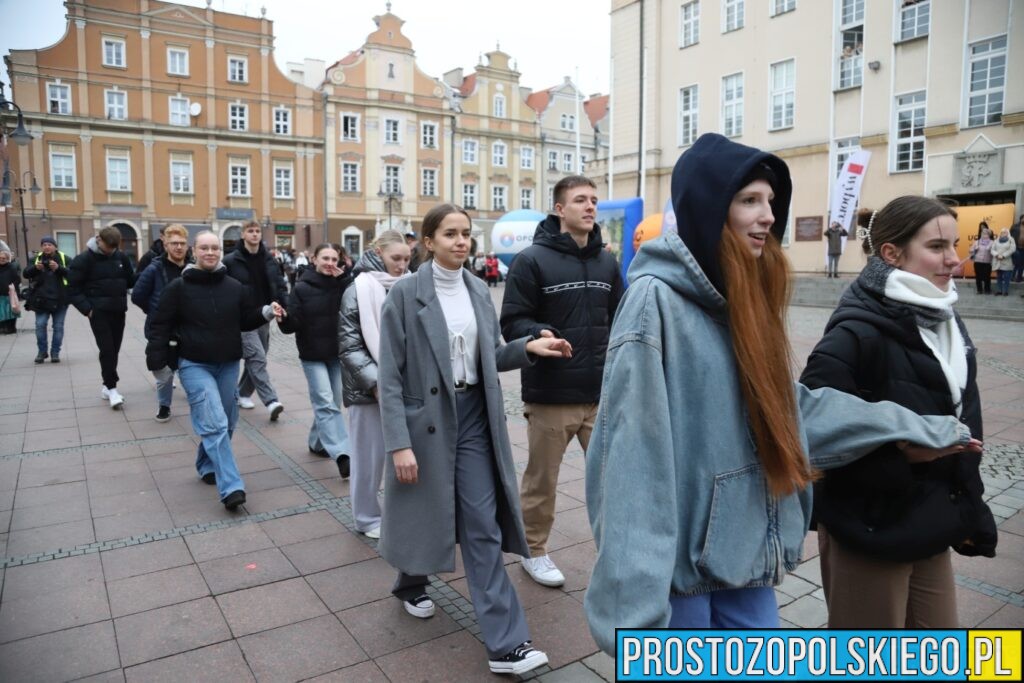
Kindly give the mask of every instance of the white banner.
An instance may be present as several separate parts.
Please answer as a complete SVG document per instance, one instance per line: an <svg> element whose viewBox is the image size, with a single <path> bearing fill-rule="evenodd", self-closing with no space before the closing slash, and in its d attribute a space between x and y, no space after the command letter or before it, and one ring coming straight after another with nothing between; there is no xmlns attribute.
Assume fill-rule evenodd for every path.
<svg viewBox="0 0 1024 683"><path fill-rule="evenodd" d="M828 228L837 223L841 229L849 232L856 229L856 214L863 180L870 160L871 151L859 150L850 155L846 160L834 185L830 206L829 221ZM845 251L846 238L842 237L842 247ZM825 244L827 259L827 238Z"/></svg>

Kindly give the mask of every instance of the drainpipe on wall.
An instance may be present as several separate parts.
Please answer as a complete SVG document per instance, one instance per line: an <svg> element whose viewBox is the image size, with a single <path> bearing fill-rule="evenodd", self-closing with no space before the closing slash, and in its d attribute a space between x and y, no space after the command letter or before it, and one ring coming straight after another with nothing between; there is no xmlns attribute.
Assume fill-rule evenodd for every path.
<svg viewBox="0 0 1024 683"><path fill-rule="evenodd" d="M328 231L328 186L327 163L327 138L328 130L327 126L328 118L327 111L328 97L326 92L321 92L321 96L323 108L322 117L323 115L323 152L322 156L323 160L322 164L323 168L322 172L323 182L323 229L322 242L327 242L329 238ZM339 241L342 239L339 234Z"/></svg>

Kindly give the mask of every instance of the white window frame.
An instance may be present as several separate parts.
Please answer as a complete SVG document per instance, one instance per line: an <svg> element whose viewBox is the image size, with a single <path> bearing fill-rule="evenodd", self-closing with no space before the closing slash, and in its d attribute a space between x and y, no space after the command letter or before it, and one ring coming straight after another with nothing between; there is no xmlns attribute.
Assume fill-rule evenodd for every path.
<svg viewBox="0 0 1024 683"><path fill-rule="evenodd" d="M478 159L479 145L478 140L467 139L462 140L462 163L475 165L479 163Z"/></svg>
<svg viewBox="0 0 1024 683"><path fill-rule="evenodd" d="M533 170L534 168L535 150L533 146L523 145L520 148L520 168L524 170Z"/></svg>
<svg viewBox="0 0 1024 683"><path fill-rule="evenodd" d="M384 144L401 144L401 120L394 118L384 118Z"/></svg>
<svg viewBox="0 0 1024 683"><path fill-rule="evenodd" d="M228 184L230 197L251 197L251 173L249 160L245 159L229 159L228 164Z"/></svg>
<svg viewBox="0 0 1024 683"><path fill-rule="evenodd" d="M574 156L573 152L562 152L562 172L569 173L574 173Z"/></svg>
<svg viewBox="0 0 1024 683"><path fill-rule="evenodd" d="M858 136L837 139L834 143L835 177L838 177L842 170L843 165L850 156L861 149L860 140Z"/></svg>
<svg viewBox="0 0 1024 683"><path fill-rule="evenodd" d="M769 90L768 131L775 131L788 129L793 127L795 122L795 103L796 77L795 58L790 58L769 64ZM791 68L791 83L783 82L780 86L776 81L776 68L785 68L788 64ZM776 120L777 106L781 106L781 115Z"/></svg>
<svg viewBox="0 0 1024 683"><path fill-rule="evenodd" d="M360 192L361 184L361 164L358 162L342 160L341 165L341 192L346 193L355 193Z"/></svg>
<svg viewBox="0 0 1024 683"><path fill-rule="evenodd" d="M721 77L720 83L721 97L721 131L724 136L732 138L743 136L744 114L745 73L741 71ZM728 87L727 81L735 78L739 78L739 95L727 100ZM734 125L729 126L731 120Z"/></svg>
<svg viewBox="0 0 1024 683"><path fill-rule="evenodd" d="M685 48L700 43L700 0L692 0L689 2L684 3L680 6L679 19L679 48Z"/></svg>
<svg viewBox="0 0 1024 683"><path fill-rule="evenodd" d="M122 69L127 68L126 51L126 39L108 36L103 36L101 41L102 55L102 65L106 67L120 68ZM117 48L112 51L110 60L108 60L108 47Z"/></svg>
<svg viewBox="0 0 1024 683"><path fill-rule="evenodd" d="M533 209L534 203L534 192L533 188L520 188L520 209L529 210Z"/></svg>
<svg viewBox="0 0 1024 683"><path fill-rule="evenodd" d="M194 183L194 169L193 160L191 154L177 153L172 152L169 159L170 181L170 193L176 195L192 195Z"/></svg>
<svg viewBox="0 0 1024 683"><path fill-rule="evenodd" d="M228 61L227 66L227 81L233 83L249 83L248 56L232 55L227 56ZM236 66L240 65L241 75L236 74Z"/></svg>
<svg viewBox="0 0 1024 683"><path fill-rule="evenodd" d="M866 0L839 0L839 19L841 26L863 25L865 12ZM850 11L849 16L845 13L848 8Z"/></svg>
<svg viewBox="0 0 1024 683"><path fill-rule="evenodd" d="M894 42L898 43L928 36L930 32L931 14L931 0L920 0L912 4L903 5L903 0L895 0L897 7L895 15ZM922 14L926 15L922 23ZM909 31L907 26L909 19Z"/></svg>
<svg viewBox="0 0 1024 683"><path fill-rule="evenodd" d="M494 94L492 102L492 113L495 118L507 118L506 99L503 94Z"/></svg>
<svg viewBox="0 0 1024 683"><path fill-rule="evenodd" d="M965 89L962 107L962 127L968 128L998 125L1001 121L1005 103L1007 75L1009 71L1008 64L1008 34L1002 34L971 42L967 46L964 64L965 71L963 80ZM995 87L988 86L972 93L973 80L972 75L973 67L976 63L987 62L986 69L986 85L992 83L993 60L1001 60L1001 64L996 64L994 69L1002 71L1001 83ZM983 98L984 111L981 120L971 118L971 100L975 98ZM987 43L990 44L989 50L974 56L971 51ZM1000 111L991 120L989 110L997 99ZM999 41L1003 42L1001 46L994 48L990 45Z"/></svg>
<svg viewBox="0 0 1024 683"><path fill-rule="evenodd" d="M248 105L240 102L233 102L228 104L228 118L229 130L234 131L243 132L248 130Z"/></svg>
<svg viewBox="0 0 1024 683"><path fill-rule="evenodd" d="M927 119L927 90L920 90L897 94L894 99L891 145L890 173L918 172L923 170L926 145L924 130ZM911 112L911 135L900 138L900 115L905 112ZM909 145L909 160L906 168L900 168L900 148ZM920 108L920 134L913 135L915 112ZM915 167L914 163L914 146L920 144L920 160ZM900 105L900 99L916 98L912 101ZM918 95L921 99L917 100Z"/></svg>
<svg viewBox="0 0 1024 683"><path fill-rule="evenodd" d="M492 194L491 211L508 211L508 188L504 185L492 185Z"/></svg>
<svg viewBox="0 0 1024 683"><path fill-rule="evenodd" d="M693 84L679 88L679 96L677 104L678 114L677 147L685 147L691 145L697 139L699 127L699 84ZM684 109L684 104L688 104L690 106ZM686 94L691 91L689 98Z"/></svg>
<svg viewBox="0 0 1024 683"><path fill-rule="evenodd" d="M344 142L361 142L361 114L350 112L344 112L340 114L341 122L339 129L340 140ZM352 120L352 136L347 136L346 125L346 119Z"/></svg>
<svg viewBox="0 0 1024 683"><path fill-rule="evenodd" d="M438 197L438 173L436 168L422 168L420 175L420 195L426 197Z"/></svg>
<svg viewBox="0 0 1024 683"><path fill-rule="evenodd" d="M549 150L547 154L547 170L553 171L557 171L558 167L558 152L554 150Z"/></svg>
<svg viewBox="0 0 1024 683"><path fill-rule="evenodd" d="M50 173L50 187L55 190L77 190L77 171L76 148L72 145L65 145L50 145L48 150ZM58 177L58 166L55 162L57 157L62 157L60 167L61 174ZM62 161L66 158L70 160L69 166ZM70 177L70 185L64 182Z"/></svg>
<svg viewBox="0 0 1024 683"><path fill-rule="evenodd" d="M499 141L495 141L492 145L491 150L492 152L491 165L495 167L506 167L508 160L508 146L506 143Z"/></svg>
<svg viewBox="0 0 1024 683"><path fill-rule="evenodd" d="M168 120L170 125L188 127L191 123L190 110L190 102L188 97L169 96L168 101ZM184 102L184 117L176 123L174 105L179 102ZM178 112L179 115L183 112Z"/></svg>
<svg viewBox="0 0 1024 683"><path fill-rule="evenodd" d="M104 100L105 118L109 120L127 120L127 113L128 109L127 100L127 92L115 88L104 90ZM111 99L112 94L118 96L122 101L118 104L112 104ZM113 115L118 112L120 115ZM121 111L117 112L118 108Z"/></svg>
<svg viewBox="0 0 1024 683"><path fill-rule="evenodd" d="M72 115L72 109L71 86L63 83L59 81L47 83L47 113L63 115ZM57 103L57 111L53 111L53 103Z"/></svg>
<svg viewBox="0 0 1024 683"><path fill-rule="evenodd" d="M166 55L167 61L167 74L172 76L187 77L190 75L190 65L189 49L185 47L175 46L168 46ZM177 72L173 69L175 60L174 55L184 55L183 66L183 70Z"/></svg>
<svg viewBox="0 0 1024 683"><path fill-rule="evenodd" d="M477 200L478 194L478 187L476 183L463 183L462 188L462 196L463 208L472 210L478 208L478 204Z"/></svg>
<svg viewBox="0 0 1024 683"><path fill-rule="evenodd" d="M290 161L273 161L274 199L295 199L295 185L294 180L295 176L294 167L294 162Z"/></svg>
<svg viewBox="0 0 1024 683"><path fill-rule="evenodd" d="M796 10L796 0L769 0L769 13L770 17L778 16Z"/></svg>
<svg viewBox="0 0 1024 683"><path fill-rule="evenodd" d="M131 192L131 169L130 152L126 149L108 149L106 152L105 166L106 176L106 186L108 192ZM124 162L124 168L114 171L111 166L111 161ZM121 177L112 182L112 174L117 173Z"/></svg>
<svg viewBox="0 0 1024 683"><path fill-rule="evenodd" d="M722 0L721 17L721 32L726 33L742 29L745 24L745 0ZM729 11L732 10L731 17Z"/></svg>
<svg viewBox="0 0 1024 683"><path fill-rule="evenodd" d="M292 132L292 110L284 106L279 106L272 109L273 131L275 135L291 136Z"/></svg>
<svg viewBox="0 0 1024 683"><path fill-rule="evenodd" d="M385 192L391 194L402 194L401 181L402 170L400 165L389 164L384 166L384 176Z"/></svg>
<svg viewBox="0 0 1024 683"><path fill-rule="evenodd" d="M420 123L420 147L426 149L438 149L438 126L437 122L431 121L425 121Z"/></svg>
<svg viewBox="0 0 1024 683"><path fill-rule="evenodd" d="M865 0L839 0L839 6L838 11L840 24L837 44L839 48L839 52L836 63L835 81L837 85L836 90L842 90L861 87L863 82L863 45L865 30L864 16L865 12ZM850 55L845 54L846 47L850 47ZM859 43L862 52L857 52L856 47ZM849 33L851 41L846 40ZM860 39L856 40L858 34Z"/></svg>

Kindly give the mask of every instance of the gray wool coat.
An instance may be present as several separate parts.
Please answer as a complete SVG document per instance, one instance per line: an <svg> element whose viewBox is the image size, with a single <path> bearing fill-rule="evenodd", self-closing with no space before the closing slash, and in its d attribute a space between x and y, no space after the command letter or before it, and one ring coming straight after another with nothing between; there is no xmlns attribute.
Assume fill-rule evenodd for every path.
<svg viewBox="0 0 1024 683"><path fill-rule="evenodd" d="M390 457L385 467L385 491L379 552L390 565L408 574L422 575L454 571L456 538L455 473L457 416L448 329L434 285L432 263L427 262L412 276L393 285L383 307L378 381L386 453L412 447L418 461L418 483L399 484ZM499 372L520 368L533 363L525 348L530 336L506 344L502 341L497 316L485 285L467 270L462 270L476 317L479 351L479 377L485 396L497 478L497 514L504 552L528 555L512 453L506 426Z"/></svg>

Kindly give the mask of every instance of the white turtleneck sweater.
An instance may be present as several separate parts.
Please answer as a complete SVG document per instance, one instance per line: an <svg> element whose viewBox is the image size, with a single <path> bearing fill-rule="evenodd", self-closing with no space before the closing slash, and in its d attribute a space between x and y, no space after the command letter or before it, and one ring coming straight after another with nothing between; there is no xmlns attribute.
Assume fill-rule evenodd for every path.
<svg viewBox="0 0 1024 683"><path fill-rule="evenodd" d="M453 271L442 267L436 260L432 263L434 286L444 314L448 329L450 354L454 382L464 381L471 386L478 383L477 365L479 357L477 327L475 315L467 285L463 279L462 268Z"/></svg>

